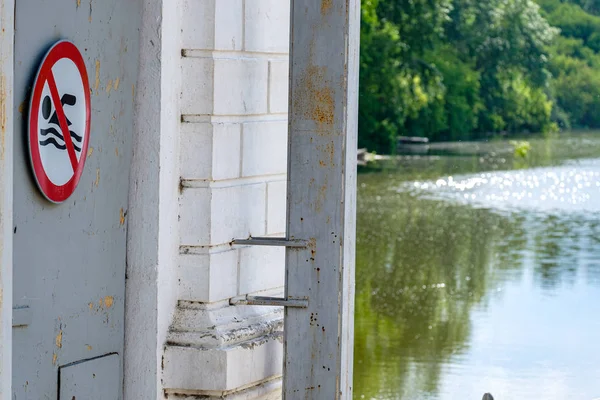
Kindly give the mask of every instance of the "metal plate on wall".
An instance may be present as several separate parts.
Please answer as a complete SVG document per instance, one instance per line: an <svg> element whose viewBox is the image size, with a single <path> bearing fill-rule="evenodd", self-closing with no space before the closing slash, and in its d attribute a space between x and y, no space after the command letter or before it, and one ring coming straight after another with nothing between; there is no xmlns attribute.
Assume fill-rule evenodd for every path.
<svg viewBox="0 0 600 400"><path fill-rule="evenodd" d="M59 366L73 365L61 372L75 371L73 363L107 354L123 354L127 219L132 151L135 93L138 74L139 31L141 24L142 0L113 0L67 1L19 0L15 2L14 114L13 257L13 305L14 309L12 398L20 400L57 399ZM80 53L85 67L65 74L72 76L79 71L76 82L80 85L70 90L68 79L60 79L58 70L53 70L61 99L51 104L62 103L65 91L77 98L65 98L65 120L61 131L71 130L79 136L85 136L84 118L72 113L86 96L80 90L83 73L87 74L90 99L90 126L89 145L77 188L58 205L50 203L40 192L31 167L28 142L28 110L38 70L50 48L60 40L71 41ZM98 398L116 400L122 399L122 361L111 367L118 383L98 386ZM85 139L82 139L81 155L76 149L77 166L82 165ZM71 156L62 154L68 167L74 170ZM40 121L47 115L43 108L44 95L40 93L42 104ZM57 187L65 183L54 175ZM92 398L75 396L79 400ZM54 119L51 111L48 121Z"/></svg>
<svg viewBox="0 0 600 400"><path fill-rule="evenodd" d="M118 399L120 395L120 387L122 383L119 372L120 364L120 359L118 354L112 354L81 362L77 362L66 366L59 367L59 400L105 400Z"/></svg>

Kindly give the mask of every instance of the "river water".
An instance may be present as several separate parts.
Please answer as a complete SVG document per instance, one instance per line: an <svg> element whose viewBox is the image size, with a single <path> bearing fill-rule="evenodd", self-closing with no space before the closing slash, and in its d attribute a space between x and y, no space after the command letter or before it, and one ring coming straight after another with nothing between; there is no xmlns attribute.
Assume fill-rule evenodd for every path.
<svg viewBox="0 0 600 400"><path fill-rule="evenodd" d="M354 389L354 399L408 399L412 400L481 399L484 392L491 392L496 400L553 399L600 399L600 133L531 140L531 149L526 158L518 157L509 142L434 144L427 155L408 155L361 170L358 181L357 252Z"/></svg>

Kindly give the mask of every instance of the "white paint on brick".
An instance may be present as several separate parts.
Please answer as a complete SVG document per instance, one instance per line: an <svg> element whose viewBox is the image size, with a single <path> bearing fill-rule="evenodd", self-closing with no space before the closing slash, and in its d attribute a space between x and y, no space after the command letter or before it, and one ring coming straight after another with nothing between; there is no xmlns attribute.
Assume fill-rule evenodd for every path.
<svg viewBox="0 0 600 400"><path fill-rule="evenodd" d="M289 85L288 81L289 71L289 62L286 60L271 60L269 63L269 113L288 113L288 97Z"/></svg>
<svg viewBox="0 0 600 400"><path fill-rule="evenodd" d="M254 184L244 186L214 189L212 189L211 228L211 244L215 244L228 242L235 238L243 238L251 236L260 236L265 234L265 223L266 217L265 212L266 190L266 184Z"/></svg>
<svg viewBox="0 0 600 400"><path fill-rule="evenodd" d="M212 124L208 123L190 124L181 124L180 134L181 138L181 151L180 168L182 180L191 178L200 179L209 179L212 175L213 152L212 151Z"/></svg>
<svg viewBox="0 0 600 400"><path fill-rule="evenodd" d="M215 39L214 48L218 50L241 50L243 45L243 0L215 0Z"/></svg>
<svg viewBox="0 0 600 400"><path fill-rule="evenodd" d="M227 299L234 297L237 293L238 259L238 250L231 249L226 251L211 252L204 254L182 254L179 258L178 282L179 288L179 300L198 301L209 303Z"/></svg>
<svg viewBox="0 0 600 400"><path fill-rule="evenodd" d="M213 125L213 151L212 160L213 158L212 177L213 180L220 180L236 178L240 176L241 139L241 124L233 124L217 123Z"/></svg>
<svg viewBox="0 0 600 400"><path fill-rule="evenodd" d="M284 286L285 272L285 249L273 247L257 247L247 247L240 249L240 259L239 266L240 270L239 279L239 295L272 289Z"/></svg>
<svg viewBox="0 0 600 400"><path fill-rule="evenodd" d="M269 307L229 306L228 299L237 295L283 290L285 249L279 248L230 246L231 239L270 234L284 235L286 207L287 136L289 5L288 0L178 0L181 23L180 56L181 71L179 135L180 147L177 160L181 178L177 205L178 245L177 266L174 272L178 302L164 353L163 390L171 397L182 393L250 400L278 398L283 354L279 332L282 326L282 309ZM162 135L169 136L173 132L163 131Z"/></svg>
<svg viewBox="0 0 600 400"><path fill-rule="evenodd" d="M267 234L271 235L274 234L281 234L281 236L285 236L286 226L286 214L287 210L286 205L287 191L286 193L287 181L279 181L277 182L272 182L267 184Z"/></svg>
<svg viewBox="0 0 600 400"><path fill-rule="evenodd" d="M208 188L197 188L184 190L180 196L179 209L180 245L206 245L210 244L211 215L211 190Z"/></svg>
<svg viewBox="0 0 600 400"><path fill-rule="evenodd" d="M285 173L287 169L287 120L281 121L272 121L247 123L243 125L242 153L243 151L242 176L246 176L277 174Z"/></svg>
<svg viewBox="0 0 600 400"><path fill-rule="evenodd" d="M250 51L271 52L287 53L289 50L289 32L290 10L290 2L286 0L245 0L245 45L244 50Z"/></svg>
<svg viewBox="0 0 600 400"><path fill-rule="evenodd" d="M202 391L220 391L242 389L246 386L253 383L259 383L267 378L280 375L283 358L283 350L280 339L273 337L269 337L262 339L254 340L234 347L200 350L188 347L169 346L165 351L164 363L165 367L164 385L165 389L198 390L198 382L203 382Z"/></svg>
<svg viewBox="0 0 600 400"><path fill-rule="evenodd" d="M179 0L180 4L181 26L181 44L182 48L207 49L213 48L215 35L215 0Z"/></svg>
<svg viewBox="0 0 600 400"><path fill-rule="evenodd" d="M214 66L212 59L196 58L187 58L185 57L181 59L181 69L182 79L185 84L181 96L181 114L212 114L213 110L213 96L214 86L213 82Z"/></svg>
<svg viewBox="0 0 600 400"><path fill-rule="evenodd" d="M216 58L214 62L214 114L227 115L261 114L267 112L268 61L264 59L248 58L231 59L227 58ZM200 111L192 114L202 114Z"/></svg>
<svg viewBox="0 0 600 400"><path fill-rule="evenodd" d="M187 123L181 125L181 179L225 180L238 178L240 174L240 144L241 124L215 123L201 123L193 124Z"/></svg>
<svg viewBox="0 0 600 400"><path fill-rule="evenodd" d="M242 238L250 236L260 236L265 234L265 221L266 183L218 188L201 188L185 189L180 197L180 234L182 246L203 246L227 243L236 238Z"/></svg>
<svg viewBox="0 0 600 400"><path fill-rule="evenodd" d="M206 49L229 50L242 50L242 27L243 13L242 0L179 0L181 17L181 45L183 49Z"/></svg>
<svg viewBox="0 0 600 400"><path fill-rule="evenodd" d="M212 392L208 393L203 391L199 391L194 394L180 394L175 391L167 391L169 400L198 400L198 396L202 396L207 400L281 400L282 382L279 376L274 378L271 378L255 386L250 387L241 391L234 392L222 391Z"/></svg>

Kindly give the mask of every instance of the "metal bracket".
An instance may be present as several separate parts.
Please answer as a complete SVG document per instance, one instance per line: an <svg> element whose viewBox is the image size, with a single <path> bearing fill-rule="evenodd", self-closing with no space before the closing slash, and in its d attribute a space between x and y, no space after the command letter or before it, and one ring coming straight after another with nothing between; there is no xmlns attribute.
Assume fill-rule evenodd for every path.
<svg viewBox="0 0 600 400"><path fill-rule="evenodd" d="M230 243L233 245L245 245L268 246L275 246L297 248L304 248L308 246L308 241L304 240L295 239L291 239L276 237L251 237L247 239L235 239Z"/></svg>
<svg viewBox="0 0 600 400"><path fill-rule="evenodd" d="M230 299L230 305L247 305L270 306L278 306L298 308L307 308L309 303L308 298L296 298L292 297L284 298L269 297L253 296L243 296Z"/></svg>

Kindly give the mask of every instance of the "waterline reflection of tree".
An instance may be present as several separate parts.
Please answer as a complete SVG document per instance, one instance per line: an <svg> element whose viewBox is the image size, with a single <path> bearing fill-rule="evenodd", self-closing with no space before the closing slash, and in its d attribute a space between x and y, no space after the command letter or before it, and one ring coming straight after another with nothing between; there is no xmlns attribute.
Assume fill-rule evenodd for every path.
<svg viewBox="0 0 600 400"><path fill-rule="evenodd" d="M600 222L597 218L518 213L500 215L489 210L414 197L407 193L384 191L376 184L361 190L358 207L356 320L355 325L355 398L397 399L435 398L444 365L460 358L467 351L471 332L471 312L486 307L487 302L507 280L521 280L527 268L531 268L536 286L550 289L560 284L572 284L578 269L585 270L588 282L600 278L600 257L592 256L593 245L597 245Z"/></svg>

